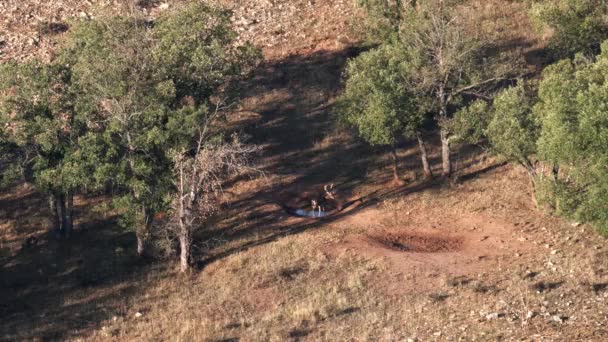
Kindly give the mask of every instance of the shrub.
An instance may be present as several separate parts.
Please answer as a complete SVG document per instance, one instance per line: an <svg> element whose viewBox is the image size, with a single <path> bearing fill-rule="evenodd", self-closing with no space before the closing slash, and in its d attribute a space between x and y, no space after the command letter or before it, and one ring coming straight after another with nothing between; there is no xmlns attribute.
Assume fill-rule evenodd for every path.
<svg viewBox="0 0 608 342"><path fill-rule="evenodd" d="M606 22L605 3L601 0L559 0L557 1L546 1L535 4L532 8L532 18L542 27L547 27L553 31L553 35L550 42L550 47L553 53L557 58L570 57L579 51L589 55L597 52L601 42L608 37L608 33Z"/></svg>

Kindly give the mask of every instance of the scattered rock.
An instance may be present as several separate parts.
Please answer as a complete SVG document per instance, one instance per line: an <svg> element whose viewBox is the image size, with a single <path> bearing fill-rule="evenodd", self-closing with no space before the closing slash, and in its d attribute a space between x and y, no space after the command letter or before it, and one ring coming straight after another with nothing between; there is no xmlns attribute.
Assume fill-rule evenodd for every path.
<svg viewBox="0 0 608 342"><path fill-rule="evenodd" d="M532 318L536 316L536 313L533 311L528 311L526 315L526 320L532 319Z"/></svg>
<svg viewBox="0 0 608 342"><path fill-rule="evenodd" d="M494 320L499 318L505 315L500 313L494 312L496 313L492 313L488 314L485 316L486 320Z"/></svg>
<svg viewBox="0 0 608 342"><path fill-rule="evenodd" d="M143 316L144 315L140 312L136 312L135 314L135 318L139 318Z"/></svg>

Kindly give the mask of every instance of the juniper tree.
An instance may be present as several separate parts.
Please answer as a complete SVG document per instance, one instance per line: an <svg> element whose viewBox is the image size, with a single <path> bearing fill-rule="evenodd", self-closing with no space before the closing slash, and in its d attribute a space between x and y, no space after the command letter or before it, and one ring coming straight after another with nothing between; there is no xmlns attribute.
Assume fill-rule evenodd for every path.
<svg viewBox="0 0 608 342"><path fill-rule="evenodd" d="M92 152L88 161L96 164L92 177L98 185L111 181L118 190L114 205L122 210L121 225L136 228L139 255L144 252L146 235L155 211L160 210L165 204L165 199L170 188L170 178L171 162L165 151L172 135L165 128L175 93L173 83L158 72L150 60L153 44L150 29L146 22L134 17L115 17L81 22L70 34L68 45L62 57L73 69L75 84L79 91L77 110L86 117L90 129L84 139L88 142L87 149Z"/></svg>
<svg viewBox="0 0 608 342"><path fill-rule="evenodd" d="M524 167L528 174L533 188L535 187L536 175L536 142L540 132L537 121L532 112L532 108L534 103L534 97L529 95L523 83L521 83L516 86L504 90L499 93L494 100L491 118L488 125L487 134L491 147L494 151L510 160L519 164Z"/></svg>
<svg viewBox="0 0 608 342"><path fill-rule="evenodd" d="M72 74L69 68L58 63L46 65L35 60L21 65L11 62L0 67L0 138L4 141L3 145L10 147L12 158L5 161L8 167L1 170L8 179L20 170L26 181L31 181L38 189L49 196L53 231L69 237L73 224L73 198L75 191L85 184L88 171L80 159L81 149L79 140L86 130L81 119L74 110L74 95L72 89Z"/></svg>
<svg viewBox="0 0 608 342"><path fill-rule="evenodd" d="M601 42L608 37L608 27L606 21L608 17L608 5L605 0L560 0L556 1L542 1L534 4L531 9L531 15L541 29L548 28L553 32L549 42L549 47L554 57L560 58L571 57L580 52L590 55L597 53Z"/></svg>
<svg viewBox="0 0 608 342"><path fill-rule="evenodd" d="M414 83L416 64L416 60L401 46L384 45L374 50L364 53L349 62L346 71L345 89L336 106L336 112L343 121L355 128L360 136L367 142L372 145L390 146L393 160L393 174L395 182L399 180L396 152L396 144L403 138L416 138L419 144L425 177L431 177L432 173L428 161L425 145L421 134L427 109L419 99Z"/></svg>
<svg viewBox="0 0 608 342"><path fill-rule="evenodd" d="M90 156L89 160L96 165L93 177L98 185L110 180L118 190L114 203L122 211L121 222L124 226L133 227L137 233L138 253L144 252L150 226L153 222L154 212L168 209L173 191L173 160L169 150L189 150L212 102L211 97L241 73L243 66L257 59L257 52L249 46L235 47L236 34L229 29L229 12L197 2L169 13L152 23L136 16L103 18L83 21L73 29L61 58L64 63L71 66L79 93L76 108L86 119L90 129L84 139Z"/></svg>
<svg viewBox="0 0 608 342"><path fill-rule="evenodd" d="M541 125L541 133L538 143L539 156L551 163L559 165L560 174L557 180L554 195L560 202L556 206L561 213L595 224L605 232L608 231L608 216L606 212L606 200L608 196L608 175L607 171L608 159L608 116L605 111L608 106L608 93L606 89L608 77L608 43L603 43L602 53L593 59L579 57L573 61L565 60L549 67L544 71L539 90L539 101L534 109Z"/></svg>
<svg viewBox="0 0 608 342"><path fill-rule="evenodd" d="M435 0L412 2L408 3L377 0L363 1L364 6L372 18L379 17L385 19L379 23L384 32L373 37L382 44L398 42L400 46L407 48L409 53L417 60L415 74L419 75L411 85L415 87L419 102L425 102L425 106L434 114L435 121L439 128L442 151L442 167L444 177L452 174L451 151L451 140L455 137L450 130L453 114L467 104L471 98L490 98L500 82L516 75L520 72L521 59L518 55L497 47L494 41L476 27L472 27L471 11L467 11L468 7L461 0Z"/></svg>
<svg viewBox="0 0 608 342"><path fill-rule="evenodd" d="M174 107L166 127L176 133L171 156L173 164L172 180L175 190L171 197L172 223L175 227L180 247L180 268L183 273L189 268L191 260L191 240L195 230L208 224L207 220L214 216L219 209L223 183L235 174L253 171L250 158L260 149L256 146L243 144L235 134L230 140L224 139L225 130L222 124L227 107L226 103L235 100L234 83L244 76L259 59L259 52L250 45L236 46L235 41L236 35L230 28L230 12L220 9L199 4L195 4L175 14L162 18L153 32L157 42L153 52L155 64L173 82L178 105Z"/></svg>
<svg viewBox="0 0 608 342"><path fill-rule="evenodd" d="M450 129L455 133L454 137L460 141L479 145L496 154L500 155L510 162L516 163L523 167L526 171L533 189L533 200L536 204L535 191L537 187L538 166L539 160L537 154L537 148L536 144L540 134L539 124L533 109L536 100L534 88L520 80L517 85L505 89L496 94L491 105L481 99L476 101L456 113Z"/></svg>

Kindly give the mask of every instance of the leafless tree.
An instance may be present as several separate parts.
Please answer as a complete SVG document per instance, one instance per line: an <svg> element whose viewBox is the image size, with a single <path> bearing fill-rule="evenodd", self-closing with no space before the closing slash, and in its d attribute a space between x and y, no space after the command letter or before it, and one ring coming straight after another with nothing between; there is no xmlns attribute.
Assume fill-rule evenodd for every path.
<svg viewBox="0 0 608 342"><path fill-rule="evenodd" d="M211 133L210 126L216 119L217 111L209 117L206 124L199 130L198 138L195 148L190 151L180 151L174 154L174 165L175 185L177 189L172 205L173 217L170 227L174 228L179 241L180 251L180 271L185 272L189 269L191 256L192 235L195 229L205 226L210 218L217 214L220 209L223 186L230 178L240 174L259 174L260 172L254 165L252 161L254 156L260 152L261 146L244 144L235 133L230 140L217 142L217 137Z"/></svg>

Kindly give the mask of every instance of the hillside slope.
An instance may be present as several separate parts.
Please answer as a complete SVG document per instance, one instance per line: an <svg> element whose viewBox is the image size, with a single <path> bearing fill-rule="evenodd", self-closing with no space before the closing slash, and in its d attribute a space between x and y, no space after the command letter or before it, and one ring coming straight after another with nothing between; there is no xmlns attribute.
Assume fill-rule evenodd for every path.
<svg viewBox="0 0 608 342"><path fill-rule="evenodd" d="M332 103L341 90L341 76L346 60L360 52L345 24L355 11L347 0L279 1L224 1L234 9L236 29L264 49L265 60L251 81L244 86L241 107L230 115L230 123L266 147L261 163L267 177L241 181L230 188L230 203L220 224L196 238L198 270L189 276L180 276L171 262L148 262L135 257L133 233L118 231L110 214L83 214L105 198L76 198L78 228L70 242L56 241L46 236L45 200L27 185L19 184L0 193L0 283L3 289L0 293L0 340L95 340L314 341L441 341L466 340L605 341L608 337L608 252L605 240L590 228L545 215L533 207L524 171L488 157L471 147L456 152L454 157L461 182L455 186L417 180L418 158L414 144L404 144L398 157L407 171L408 185L390 188L389 157L385 150L364 146L347 131L335 125L331 113ZM332 182L337 184L346 210L321 220L293 217L281 205L298 194ZM491 25L514 25L517 47L530 52L539 42L523 37L531 29L520 18L525 17L520 4L508 1L476 2ZM8 2L18 11L2 25L34 8L39 18L9 27L26 30L57 15L60 2L64 13L96 15L94 1L55 1L45 4L32 0ZM34 45L5 44L2 58L48 56L61 32ZM437 140L429 149L436 171L441 165ZM30 35L13 30L7 35L25 43ZM160 1L151 8L152 15L162 10ZM38 239L33 245L25 243L32 235Z"/></svg>

